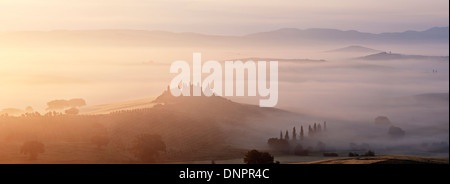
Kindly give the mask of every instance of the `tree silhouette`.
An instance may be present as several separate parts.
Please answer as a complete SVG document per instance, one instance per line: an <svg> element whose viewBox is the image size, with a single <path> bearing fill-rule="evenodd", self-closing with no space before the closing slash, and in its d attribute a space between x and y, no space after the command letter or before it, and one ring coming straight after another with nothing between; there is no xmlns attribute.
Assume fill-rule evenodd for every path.
<svg viewBox="0 0 450 184"><path fill-rule="evenodd" d="M146 134L141 134L136 136L132 143L132 145L130 149L134 154L135 156L145 162L155 162L159 156L159 152L165 152L166 150L166 146L164 142L162 140L160 135Z"/></svg>
<svg viewBox="0 0 450 184"><path fill-rule="evenodd" d="M80 98L74 98L76 99L72 99L68 100L68 103L70 107L78 107L85 106L86 104L85 100Z"/></svg>
<svg viewBox="0 0 450 184"><path fill-rule="evenodd" d="M348 157L356 157L360 155L358 153L350 152L349 151Z"/></svg>
<svg viewBox="0 0 450 184"><path fill-rule="evenodd" d="M369 150L363 155L366 156L375 156L375 152L371 150Z"/></svg>
<svg viewBox="0 0 450 184"><path fill-rule="evenodd" d="M294 154L297 155L301 156L305 156L309 155L309 151L307 149L303 149L302 145L298 144L297 145L294 149Z"/></svg>
<svg viewBox="0 0 450 184"><path fill-rule="evenodd" d="M43 143L36 141L27 141L26 143L25 141L20 150L20 153L27 155L28 153L30 161L31 160L36 160L38 155L38 154L46 152L45 151L45 147Z"/></svg>
<svg viewBox="0 0 450 184"><path fill-rule="evenodd" d="M301 126L300 133L300 140L303 140L304 137L303 126Z"/></svg>
<svg viewBox="0 0 450 184"><path fill-rule="evenodd" d="M47 110L61 110L70 107L78 107L85 106L86 104L85 100L80 98L74 98L76 99L64 100L53 100L47 103Z"/></svg>
<svg viewBox="0 0 450 184"><path fill-rule="evenodd" d="M328 157L337 157L340 156L336 153L323 153L323 156Z"/></svg>
<svg viewBox="0 0 450 184"><path fill-rule="evenodd" d="M60 110L65 108L69 106L69 102L66 100L55 100L47 102L47 106L48 106L46 110Z"/></svg>
<svg viewBox="0 0 450 184"><path fill-rule="evenodd" d="M313 129L312 131L311 125L308 125L308 135L310 138L313 134Z"/></svg>
<svg viewBox="0 0 450 184"><path fill-rule="evenodd" d="M285 152L289 151L289 143L288 141L284 139L270 138L267 142L270 148L275 150Z"/></svg>
<svg viewBox="0 0 450 184"><path fill-rule="evenodd" d="M317 127L316 123L314 123L313 130L314 133L318 132L317 131Z"/></svg>
<svg viewBox="0 0 450 184"><path fill-rule="evenodd" d="M285 135L285 140L289 140L289 136L288 131L287 129Z"/></svg>
<svg viewBox="0 0 450 184"><path fill-rule="evenodd" d="M405 136L405 131L398 127L394 126L390 126L388 133L389 137L392 138L401 138Z"/></svg>
<svg viewBox="0 0 450 184"><path fill-rule="evenodd" d="M260 152L256 150L251 150L247 152L244 158L244 163L249 164L273 164L274 158L273 156L266 152Z"/></svg>
<svg viewBox="0 0 450 184"><path fill-rule="evenodd" d="M293 129L292 138L294 141L298 138L295 137L297 137L296 132L296 130L294 126Z"/></svg>
<svg viewBox="0 0 450 184"><path fill-rule="evenodd" d="M69 115L76 115L80 112L79 111L76 107L72 107L72 108L65 110L65 113Z"/></svg>
<svg viewBox="0 0 450 184"><path fill-rule="evenodd" d="M374 122L376 123L374 124L383 125L390 125L392 124L390 120L385 116L379 116L377 117L376 117Z"/></svg>
<svg viewBox="0 0 450 184"><path fill-rule="evenodd" d="M280 131L280 139L279 137L280 140L283 139L282 131Z"/></svg>
<svg viewBox="0 0 450 184"><path fill-rule="evenodd" d="M27 106L25 109L26 112L30 113L34 112L34 110L31 106Z"/></svg>

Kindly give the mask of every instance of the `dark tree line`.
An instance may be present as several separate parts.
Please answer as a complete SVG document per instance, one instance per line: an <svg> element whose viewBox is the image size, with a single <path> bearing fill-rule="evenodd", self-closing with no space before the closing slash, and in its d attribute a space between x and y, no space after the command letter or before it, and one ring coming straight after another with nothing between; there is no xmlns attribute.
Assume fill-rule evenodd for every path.
<svg viewBox="0 0 450 184"><path fill-rule="evenodd" d="M303 126L300 126L300 130L299 135L298 137L297 134L296 127L293 127L292 133L292 137L289 136L289 134L288 130L286 130L284 136L282 131L280 131L280 135L279 139L283 139L288 141L292 140L293 141L300 140L304 140L304 136L305 136L303 128ZM314 123L313 126L309 125L308 126L308 137L312 137L326 131L327 130L326 125L326 120L323 124L323 128L322 129L322 125L317 123Z"/></svg>
<svg viewBox="0 0 450 184"><path fill-rule="evenodd" d="M262 152L255 150L251 150L247 152L244 158L244 163L249 164L273 164L274 162L274 157L270 154L266 152Z"/></svg>
<svg viewBox="0 0 450 184"><path fill-rule="evenodd" d="M314 150L324 152L326 146L324 142L318 141L314 149L312 146L304 147L300 143L309 137L311 138L315 136L319 136L319 135L327 130L326 122L324 122L322 127L322 124L314 123L312 126L308 124L308 133L306 137L306 135L303 126L299 126L301 127L298 133L296 127L292 127L292 131L291 135L287 129L283 135L283 131L280 131L279 138L270 138L267 142L270 148L274 150L286 153L292 152L297 155L306 156Z"/></svg>

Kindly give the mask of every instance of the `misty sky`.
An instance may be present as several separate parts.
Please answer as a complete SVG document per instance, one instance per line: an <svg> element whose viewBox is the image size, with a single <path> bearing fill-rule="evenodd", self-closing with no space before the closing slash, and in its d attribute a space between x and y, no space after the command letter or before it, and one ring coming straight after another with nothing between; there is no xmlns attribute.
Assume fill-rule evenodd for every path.
<svg viewBox="0 0 450 184"><path fill-rule="evenodd" d="M383 32L393 32L409 30L424 30L436 26L448 26L449 16L449 1L445 0L324 0L317 1L303 0L267 0L263 1L255 0L219 0L215 1L207 0L91 0L87 1L73 0L0 0L0 31L25 30L83 29L132 29L165 30L177 32L193 32L213 34L244 34L277 29L285 27L306 28L332 28L376 33Z"/></svg>

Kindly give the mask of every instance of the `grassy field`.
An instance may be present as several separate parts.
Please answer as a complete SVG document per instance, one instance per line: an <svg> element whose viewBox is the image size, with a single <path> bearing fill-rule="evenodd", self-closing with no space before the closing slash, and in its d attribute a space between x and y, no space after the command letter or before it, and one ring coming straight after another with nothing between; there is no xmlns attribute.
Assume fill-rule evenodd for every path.
<svg viewBox="0 0 450 184"><path fill-rule="evenodd" d="M328 159L319 161L300 163L301 164L449 164L449 158L433 157L416 156L402 155L380 155L382 156L364 157L339 158L335 159Z"/></svg>
<svg viewBox="0 0 450 184"><path fill-rule="evenodd" d="M327 159L330 157L325 157L317 155L318 156L305 156L285 155L281 155L279 156L275 156L274 159L275 161L279 161L281 165L282 164L286 164L302 162L312 162ZM225 159L221 160L215 160L213 161L217 164L244 164L243 160L243 156L242 158ZM191 161L173 162L169 162L172 164L210 164L212 160L198 160L196 161Z"/></svg>
<svg viewBox="0 0 450 184"><path fill-rule="evenodd" d="M38 159L36 160L30 160L28 156L20 153L21 142L0 142L0 164L89 164L87 163L100 164L113 163L117 164L124 163L135 163L136 161L129 153L119 150L110 145L99 149L93 144L81 142L72 142L68 143L64 142L45 142L45 153L39 154Z"/></svg>
<svg viewBox="0 0 450 184"><path fill-rule="evenodd" d="M85 142L45 142L45 153L40 154L37 160L30 160L28 156L20 153L22 142L8 142L2 141L0 144L0 164L137 164L142 163L137 159L128 151L117 148L113 145L106 146L99 149L95 145ZM449 164L449 159L441 157L412 156L406 155L383 155L371 157L324 157L319 154L314 154L310 156L281 155L275 154L275 161L279 161L282 164ZM175 156L170 152L161 155L159 163L176 164L210 164L213 159L216 164L243 164L243 158L246 150L232 149L226 150L212 150L203 154L187 155L185 157Z"/></svg>
<svg viewBox="0 0 450 184"><path fill-rule="evenodd" d="M23 143L21 142L10 142L2 141L0 144L0 164L136 164L143 163L130 152L119 148L111 144L100 149L91 143L85 142L45 142L45 152L38 156L37 160L30 160L28 155L21 154L20 149ZM211 160L226 160L240 158L240 163L243 163L242 160L245 150L226 148L222 149L213 149L206 152L194 152L190 154L169 150L165 153L161 154L158 163L211 163Z"/></svg>

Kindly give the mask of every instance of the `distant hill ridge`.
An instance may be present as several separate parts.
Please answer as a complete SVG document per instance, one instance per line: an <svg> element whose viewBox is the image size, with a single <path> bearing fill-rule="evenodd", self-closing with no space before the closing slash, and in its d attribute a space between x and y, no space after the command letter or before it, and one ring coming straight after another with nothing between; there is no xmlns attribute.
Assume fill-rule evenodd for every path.
<svg viewBox="0 0 450 184"><path fill-rule="evenodd" d="M395 53L387 52L379 52L381 53L373 54L357 58L355 59L370 60L393 60L412 59L417 59L415 60L422 59L430 59L437 60L448 61L449 60L449 56L434 56L414 55L407 55Z"/></svg>
<svg viewBox="0 0 450 184"><path fill-rule="evenodd" d="M324 62L327 60L319 59L291 59L273 58L265 58L252 57L248 58L243 58L233 59L223 60L226 61L243 61L241 62L250 61L271 61L288 62Z"/></svg>
<svg viewBox="0 0 450 184"><path fill-rule="evenodd" d="M278 39L293 39L298 41L303 40L303 41L310 40L335 41L341 40L342 41L353 41L358 40L366 42L379 42L381 41L386 43L395 42L404 42L404 43L420 41L448 43L449 35L449 27L434 27L424 31L408 31L402 32L382 33L378 34L361 32L353 30L345 31L340 30L336 29L329 29L315 28L307 29L303 30L294 28L283 28L278 30L247 35L247 37L255 38Z"/></svg>
<svg viewBox="0 0 450 184"><path fill-rule="evenodd" d="M381 52L381 51L365 47L357 45L350 45L352 46L343 47L345 48L340 48L332 50L326 51L327 52L351 52L370 53L374 53Z"/></svg>
<svg viewBox="0 0 450 184"><path fill-rule="evenodd" d="M0 32L0 47L4 47L59 46L113 46L117 47L136 46L140 47L147 46L234 46L238 45L247 46L276 45L303 45L327 43L335 43L338 41L343 44L366 43L399 43L403 44L416 43L449 43L449 27L435 27L424 31L410 31L390 33L382 33L378 34L361 32L352 30L348 31L333 29L312 28L303 30L295 28L285 28L277 30L257 33L240 36L226 36L210 35L194 33L177 33L165 31L135 30L72 30L36 31L20 31Z"/></svg>

